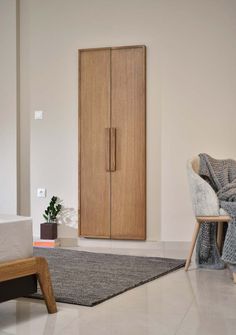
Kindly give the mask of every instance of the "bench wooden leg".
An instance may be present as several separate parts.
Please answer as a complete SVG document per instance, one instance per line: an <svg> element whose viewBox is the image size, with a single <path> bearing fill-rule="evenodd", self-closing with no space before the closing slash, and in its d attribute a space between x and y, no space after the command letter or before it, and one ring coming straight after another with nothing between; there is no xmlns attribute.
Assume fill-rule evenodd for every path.
<svg viewBox="0 0 236 335"><path fill-rule="evenodd" d="M0 265L0 282L4 281L18 278L30 275L36 274L38 280L44 297L48 312L49 313L56 313L57 309L50 277L47 261L42 257L33 257L2 263Z"/></svg>
<svg viewBox="0 0 236 335"><path fill-rule="evenodd" d="M45 302L47 307L48 313L52 314L57 312L57 308L53 292L53 290L50 275L47 262L46 259L45 259L41 257L37 257L37 276L40 286Z"/></svg>
<svg viewBox="0 0 236 335"><path fill-rule="evenodd" d="M185 271L188 271L189 266L191 262L192 255L195 247L196 242L199 232L200 227L200 223L197 221L195 225L194 231L193 235L190 249L186 262L185 267Z"/></svg>

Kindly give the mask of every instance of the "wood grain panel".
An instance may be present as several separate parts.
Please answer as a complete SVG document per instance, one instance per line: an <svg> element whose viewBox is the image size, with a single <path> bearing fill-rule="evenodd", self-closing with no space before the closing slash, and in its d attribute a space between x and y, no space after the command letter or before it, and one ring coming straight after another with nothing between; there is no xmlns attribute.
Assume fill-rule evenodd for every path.
<svg viewBox="0 0 236 335"><path fill-rule="evenodd" d="M116 168L115 172L111 173L111 237L115 239L138 239L142 240L146 238L146 146L145 142L146 134L145 100L146 92L146 87L145 47L133 47L112 49L111 54L111 65L112 71L111 82L112 92L111 127L116 128Z"/></svg>
<svg viewBox="0 0 236 335"><path fill-rule="evenodd" d="M81 212L80 223L80 236L93 236L105 238L110 238L110 173L106 171L106 133L105 128L110 128L110 49L105 48L94 50L80 50L79 58L80 62L79 66L80 72L79 86L80 104L80 186L80 208Z"/></svg>

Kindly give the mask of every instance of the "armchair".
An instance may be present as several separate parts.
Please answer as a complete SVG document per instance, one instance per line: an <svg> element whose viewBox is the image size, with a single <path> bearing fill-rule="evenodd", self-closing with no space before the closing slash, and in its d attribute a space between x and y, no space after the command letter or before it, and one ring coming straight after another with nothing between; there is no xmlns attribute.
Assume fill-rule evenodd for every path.
<svg viewBox="0 0 236 335"><path fill-rule="evenodd" d="M185 267L185 271L189 271L188 270L199 232L201 224L207 222L218 222L217 240L217 244L220 249L222 241L223 225L224 222L228 222L232 219L224 209L220 208L219 203L218 197L213 189L199 174L200 160L199 156L198 156L188 161L187 166L188 178L189 182L193 208L196 220L195 226L190 249L186 262ZM234 273L234 281L236 284L236 273Z"/></svg>

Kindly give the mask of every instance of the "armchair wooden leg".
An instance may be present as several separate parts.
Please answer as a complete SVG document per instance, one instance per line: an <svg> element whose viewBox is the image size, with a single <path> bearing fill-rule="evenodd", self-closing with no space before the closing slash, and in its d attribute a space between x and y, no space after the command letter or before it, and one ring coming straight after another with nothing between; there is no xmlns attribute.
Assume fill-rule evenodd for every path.
<svg viewBox="0 0 236 335"><path fill-rule="evenodd" d="M236 272L233 272L233 280L236 285Z"/></svg>
<svg viewBox="0 0 236 335"><path fill-rule="evenodd" d="M222 222L218 222L217 231L217 245L220 252L221 252L222 247L223 235L223 227L224 223Z"/></svg>
<svg viewBox="0 0 236 335"><path fill-rule="evenodd" d="M48 313L52 314L57 312L57 308L53 292L50 275L47 262L46 259L45 259L41 257L37 257L36 259L37 263L37 273L36 273L40 286L45 302L47 307Z"/></svg>
<svg viewBox="0 0 236 335"><path fill-rule="evenodd" d="M185 271L188 271L189 265L190 265L192 256L195 246L199 231L200 227L200 223L197 221L195 225L194 231L193 235L190 249L186 262L185 267Z"/></svg>

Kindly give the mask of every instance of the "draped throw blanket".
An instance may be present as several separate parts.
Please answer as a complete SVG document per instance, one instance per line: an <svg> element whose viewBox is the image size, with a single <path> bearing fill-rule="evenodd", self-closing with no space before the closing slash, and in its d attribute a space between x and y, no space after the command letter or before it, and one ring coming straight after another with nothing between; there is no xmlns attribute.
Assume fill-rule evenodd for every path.
<svg viewBox="0 0 236 335"><path fill-rule="evenodd" d="M197 243L196 258L197 265L200 267L219 269L224 268L225 264L226 263L236 271L236 161L230 159L224 160L218 160L213 158L206 154L200 154L200 170L199 172L200 176L208 182L216 192L219 199L220 207L224 209L232 218L228 225L223 248L222 257L220 255L216 241L216 235L217 223L203 223L201 226L199 236Z"/></svg>

